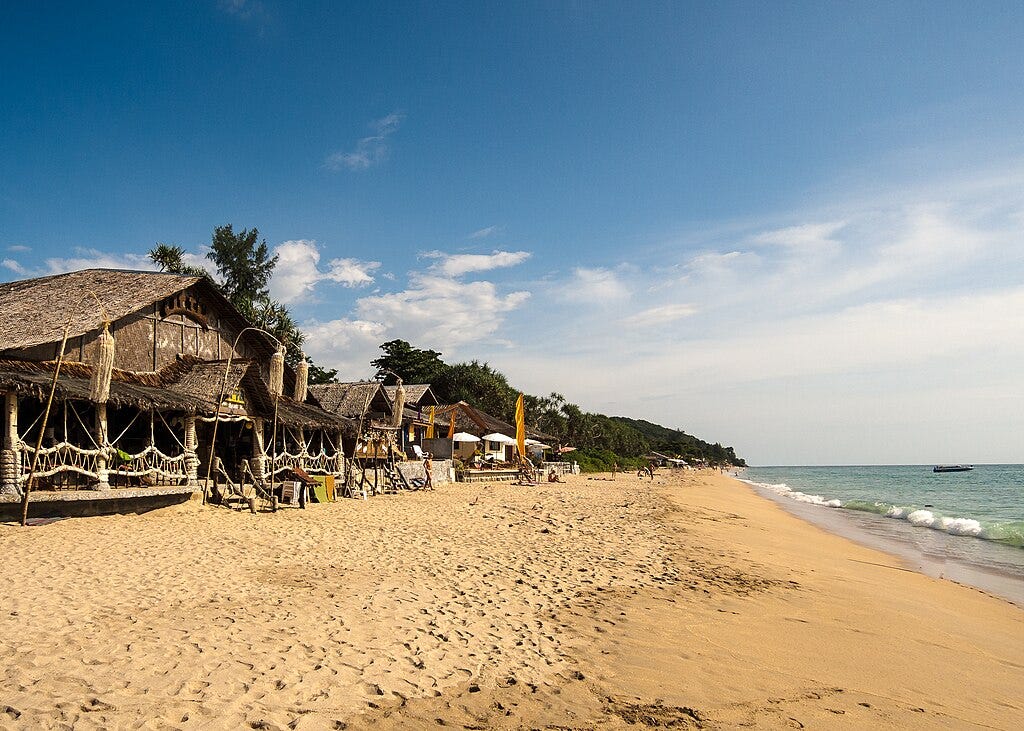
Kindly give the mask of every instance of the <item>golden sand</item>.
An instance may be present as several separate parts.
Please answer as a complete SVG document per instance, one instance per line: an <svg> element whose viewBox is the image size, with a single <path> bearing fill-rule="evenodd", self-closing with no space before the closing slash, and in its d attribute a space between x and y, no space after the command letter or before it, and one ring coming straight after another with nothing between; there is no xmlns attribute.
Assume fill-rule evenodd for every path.
<svg viewBox="0 0 1024 731"><path fill-rule="evenodd" d="M4 591L0 606L0 729L74 728L641 728L646 727L1015 728L1024 713L1024 615L1020 608L975 590L901 570L895 559L823 533L723 476L693 473L647 481L573 478L565 485L452 484L435 491L329 504L259 516L192 504L147 514L70 520L32 528L0 527Z"/></svg>

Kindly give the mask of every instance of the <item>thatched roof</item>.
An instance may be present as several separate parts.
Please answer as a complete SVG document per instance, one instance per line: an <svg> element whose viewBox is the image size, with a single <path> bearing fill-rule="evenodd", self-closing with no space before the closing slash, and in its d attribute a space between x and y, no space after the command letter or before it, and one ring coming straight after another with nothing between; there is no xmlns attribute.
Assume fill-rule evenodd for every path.
<svg viewBox="0 0 1024 731"><path fill-rule="evenodd" d="M438 404L438 401L431 388L430 384L403 384L403 388L405 392L405 405L414 408L423 408ZM393 403L397 393L397 385L392 385L383 387Z"/></svg>
<svg viewBox="0 0 1024 731"><path fill-rule="evenodd" d="M275 399L261 375L258 362L246 359L233 359L228 370L226 360L202 361L191 356L183 356L179 361L190 365L181 375L167 383L168 388L196 397L211 405L218 403L222 387L226 395L237 389L244 390L251 410L265 418L273 418ZM340 430L354 435L356 427L350 420L329 412L312 403L300 403L283 394L277 400L277 415L280 422L295 427ZM225 385L225 372L228 376Z"/></svg>
<svg viewBox="0 0 1024 731"><path fill-rule="evenodd" d="M240 330L250 324L211 280L203 277L185 276L160 272L104 269L89 269L69 273L0 284L0 352L18 350L60 341L70 317L69 339L101 329L104 316L111 322L148 308L154 303L194 286L220 317L232 322ZM247 342L268 356L274 352L276 344L260 329L249 332Z"/></svg>
<svg viewBox="0 0 1024 731"><path fill-rule="evenodd" d="M168 374L156 373L136 373L114 369L112 376L108 402L117 407L131 407L140 409L177 410L189 412L213 412L213 406L191 395L170 390L164 384L165 375L170 375L180 367L177 363L168 366ZM38 362L0 360L0 389L8 389L43 400L47 397L53 377L54 361ZM56 390L58 398L76 400L89 400L92 365L75 362L62 363Z"/></svg>
<svg viewBox="0 0 1024 731"><path fill-rule="evenodd" d="M349 419L339 415L330 413L313 404L297 402L286 396L282 396L279 400L278 407L278 418L282 423L294 427L331 429L344 432L348 436L355 436L357 431L357 424Z"/></svg>
<svg viewBox="0 0 1024 731"><path fill-rule="evenodd" d="M137 311L146 305L177 293L199 282L202 278L162 273L99 269L90 269L70 273L0 284L0 350L18 349L59 341L70 316L71 322L69 337L73 338L95 330L102 325L104 313L111 322Z"/></svg>
<svg viewBox="0 0 1024 731"><path fill-rule="evenodd" d="M496 432L512 437L516 434L515 426L493 416L463 401L454 404L438 406L437 411L438 416L443 416L446 421L451 418L455 419L456 431L462 431L479 436ZM543 441L556 439L555 437L527 427L525 431L528 438L538 439Z"/></svg>
<svg viewBox="0 0 1024 731"><path fill-rule="evenodd" d="M226 366L226 361L204 361L192 356L184 356L157 372L139 373L114 369L108 402L113 405L145 409L170 410L211 415L217 412ZM42 400L48 395L55 365L54 360L45 362L0 360L0 390L10 389ZM231 362L225 394L242 387L253 411L267 419L274 417L274 400L254 361L239 359ZM278 401L278 417L281 422L294 427L332 429L354 434L355 426L350 420L328 412L312 404L300 404L283 395ZM61 366L56 393L60 399L89 400L92 365L75 362L64 362Z"/></svg>
<svg viewBox="0 0 1024 731"><path fill-rule="evenodd" d="M362 381L349 383L311 385L309 391L326 411L352 419L358 419L368 413L390 413L392 406L392 402L384 388L378 381Z"/></svg>

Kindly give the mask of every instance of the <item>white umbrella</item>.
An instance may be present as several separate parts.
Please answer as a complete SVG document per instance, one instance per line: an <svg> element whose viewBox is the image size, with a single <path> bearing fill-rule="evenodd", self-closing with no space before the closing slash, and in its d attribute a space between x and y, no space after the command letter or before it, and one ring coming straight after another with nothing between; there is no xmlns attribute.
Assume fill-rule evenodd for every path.
<svg viewBox="0 0 1024 731"><path fill-rule="evenodd" d="M492 433L483 437L484 440L502 444L516 444L516 440L513 438L500 433Z"/></svg>
<svg viewBox="0 0 1024 731"><path fill-rule="evenodd" d="M452 438L454 442L479 442L480 438L468 433L463 432L459 432L454 434Z"/></svg>
<svg viewBox="0 0 1024 731"><path fill-rule="evenodd" d="M525 442L526 445L533 448L542 450L551 449L551 446L543 443L537 440L531 439L526 439Z"/></svg>

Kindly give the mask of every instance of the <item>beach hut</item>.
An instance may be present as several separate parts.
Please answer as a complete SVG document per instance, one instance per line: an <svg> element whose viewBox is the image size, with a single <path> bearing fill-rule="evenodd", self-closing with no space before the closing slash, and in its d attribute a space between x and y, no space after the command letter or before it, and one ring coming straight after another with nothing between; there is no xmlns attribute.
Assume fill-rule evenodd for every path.
<svg viewBox="0 0 1024 731"><path fill-rule="evenodd" d="M435 407L435 436L442 427L446 436L448 424L437 417L436 408L439 402L429 384L403 384L404 400L400 423L399 442L407 457L417 457L415 447L420 447L419 452L428 451L439 451L435 443L428 449L424 446L424 440L431 425L429 417L431 407ZM386 385L385 389L393 403L397 399L398 385Z"/></svg>
<svg viewBox="0 0 1024 731"><path fill-rule="evenodd" d="M163 273L94 269L0 284L0 390L4 395L4 423L0 467L0 513L9 514L26 491L31 473L35 495L27 503L33 514L71 512L72 504L90 512L143 508L187 498L209 475L241 483L272 475L275 469L273 436L282 441L281 453L305 465L338 473L344 468L336 444L352 424L319 408L315 399L284 388L295 383L295 374L285 367L282 382L272 388L278 345L272 337L251 326L209 279ZM311 459L308 436L315 431L322 446L319 462ZM76 491L90 490L87 501Z"/></svg>

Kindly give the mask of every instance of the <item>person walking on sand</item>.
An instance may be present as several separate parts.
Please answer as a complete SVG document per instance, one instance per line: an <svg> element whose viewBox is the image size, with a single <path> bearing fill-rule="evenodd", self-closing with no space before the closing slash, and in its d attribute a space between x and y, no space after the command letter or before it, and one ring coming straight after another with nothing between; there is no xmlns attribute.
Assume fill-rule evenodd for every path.
<svg viewBox="0 0 1024 731"><path fill-rule="evenodd" d="M612 466L611 475L612 479L614 480L619 470L619 466L617 462L614 462Z"/></svg>
<svg viewBox="0 0 1024 731"><path fill-rule="evenodd" d="M425 476L425 480L423 489L428 490L434 490L432 479L432 456L429 452L425 454L423 463Z"/></svg>

